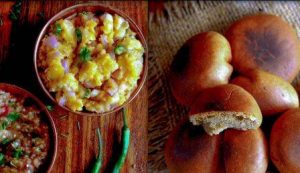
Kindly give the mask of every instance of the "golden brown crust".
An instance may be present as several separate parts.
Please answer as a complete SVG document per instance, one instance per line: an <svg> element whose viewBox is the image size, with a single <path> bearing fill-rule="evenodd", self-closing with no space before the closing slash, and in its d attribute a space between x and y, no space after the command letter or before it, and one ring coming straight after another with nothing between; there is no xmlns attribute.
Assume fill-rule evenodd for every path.
<svg viewBox="0 0 300 173"><path fill-rule="evenodd" d="M277 168L281 173L300 173L300 109L298 108L296 109L292 109L286 112L278 118L272 128L270 140L270 151L271 159Z"/></svg>
<svg viewBox="0 0 300 173"><path fill-rule="evenodd" d="M295 31L289 24L281 19L281 18L274 15L266 14L258 14L260 15L247 16L236 22L231 25L226 34L226 37L230 43L232 51L232 62L234 69L241 73L245 73L250 69L259 68L281 77L290 82L296 77L300 69L300 44Z"/></svg>
<svg viewBox="0 0 300 173"><path fill-rule="evenodd" d="M260 110L255 100L247 91L240 87L236 85L232 84L224 84L226 85L221 85L211 88L205 90L199 94L198 94L196 99L192 105L191 108L191 114L198 113L198 112L219 111L230 111L243 112L250 113L257 117L261 114Z"/></svg>
<svg viewBox="0 0 300 173"><path fill-rule="evenodd" d="M197 94L204 89L227 83L231 75L233 69L230 64L231 58L231 51L229 43L224 36L216 32L205 32L194 36L185 43L175 56L171 66L170 73L170 82L172 91L174 96L178 102L184 105L189 106Z"/></svg>
<svg viewBox="0 0 300 173"><path fill-rule="evenodd" d="M299 107L299 101L298 96L296 91L291 84L287 82L281 78L267 72L260 70L251 70L243 75L237 77L230 82L240 86L246 90L254 97L258 104L260 108L263 115L266 116L274 115L285 111L289 109Z"/></svg>
<svg viewBox="0 0 300 173"><path fill-rule="evenodd" d="M170 135L165 146L165 157L168 168L171 173L233 173L237 172L242 173L249 173L251 172L264 173L266 170L268 162L267 147L265 138L263 133L260 129L244 131L232 130L227 130L223 133L219 135L210 136L205 133L201 126L194 126L186 120L179 123Z"/></svg>
<svg viewBox="0 0 300 173"><path fill-rule="evenodd" d="M227 130L224 132L224 136L223 151L225 168L227 173L265 173L267 169L268 161L267 142L263 133L260 128L255 130L240 131L238 130Z"/></svg>
<svg viewBox="0 0 300 173"><path fill-rule="evenodd" d="M210 136L205 133L201 126L194 126L186 120L180 122L170 135L165 146L165 157L168 168L171 173L218 173L222 172L220 155L221 135Z"/></svg>
<svg viewBox="0 0 300 173"><path fill-rule="evenodd" d="M224 85L220 85L212 88L207 89L198 95L191 108L191 114L199 112L214 111L230 111L243 112L252 113L255 115L259 115L260 111L255 100L247 91L240 87L236 85L232 84L228 84Z"/></svg>

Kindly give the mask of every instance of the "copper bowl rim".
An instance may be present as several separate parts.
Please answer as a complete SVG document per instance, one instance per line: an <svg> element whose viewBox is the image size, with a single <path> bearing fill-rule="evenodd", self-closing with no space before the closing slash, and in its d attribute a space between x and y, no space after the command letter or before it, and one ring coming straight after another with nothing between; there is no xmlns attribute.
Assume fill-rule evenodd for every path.
<svg viewBox="0 0 300 173"><path fill-rule="evenodd" d="M50 122L45 123L50 127L50 129L53 140L54 141L50 141L50 146L52 143L53 147L53 153L50 154L53 156L49 157L46 157L46 160L49 160L49 166L46 167L47 172L50 172L52 169L57 155L58 141L57 132L55 124L51 115L42 101L41 101L34 95L30 92L18 86L12 84L4 83L0 83L0 90L2 89L5 91L10 93L11 91L10 91L5 88L13 89L21 91L22 95L33 99L38 106L39 106L46 116L45 118ZM47 153L47 156L49 156L49 153ZM10 94L14 95L14 93L12 93ZM50 152L50 151L51 150L47 151ZM52 148L51 146L50 149Z"/></svg>
<svg viewBox="0 0 300 173"><path fill-rule="evenodd" d="M37 39L34 50L34 65L35 73L38 79L39 83L43 90L50 99L57 105L67 111L72 112L79 115L86 116L100 116L109 114L114 113L118 111L129 104L139 93L144 85L147 77L148 67L148 49L146 40L141 30L133 20L126 14L114 8L95 2L97 3L85 3L79 4L66 8L62 10L51 18L44 26L41 31ZM55 99L50 93L45 86L39 74L37 64L37 60L40 44L49 26L56 21L62 18L65 18L72 15L71 11L84 7L92 7L97 8L98 11L104 12L108 12L111 14L117 14L124 18L129 24L131 29L136 32L137 36L144 48L143 63L143 69L137 86L131 94L129 98L121 105L109 111L103 112L104 113L87 112L73 111L68 108L64 106L59 105ZM80 11L85 11L84 9Z"/></svg>

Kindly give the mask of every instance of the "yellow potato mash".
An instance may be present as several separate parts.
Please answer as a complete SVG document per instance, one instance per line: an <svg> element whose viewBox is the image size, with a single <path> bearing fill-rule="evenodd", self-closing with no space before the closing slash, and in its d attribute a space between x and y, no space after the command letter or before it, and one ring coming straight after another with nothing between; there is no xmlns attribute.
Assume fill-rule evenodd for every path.
<svg viewBox="0 0 300 173"><path fill-rule="evenodd" d="M128 22L123 18L115 14L113 15L106 13L98 16L90 12L82 12L67 18L58 20L52 25L43 39L40 49L37 63L42 80L48 90L55 95L56 100L61 106L65 106L74 111L87 111L101 113L111 110L118 106L122 105L136 88L143 69L143 59L144 49L140 41L136 38L136 34L131 30Z"/></svg>

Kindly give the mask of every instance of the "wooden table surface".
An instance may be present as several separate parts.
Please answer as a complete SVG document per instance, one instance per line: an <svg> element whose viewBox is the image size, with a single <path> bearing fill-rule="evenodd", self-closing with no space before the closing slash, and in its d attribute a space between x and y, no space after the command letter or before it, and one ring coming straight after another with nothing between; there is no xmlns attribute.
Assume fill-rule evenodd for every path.
<svg viewBox="0 0 300 173"><path fill-rule="evenodd" d="M34 47L37 37L43 26L51 17L61 10L72 5L83 2L71 1L23 1L21 13L19 21L13 22L7 17L14 1L0 1L0 15L3 20L3 24L0 23L0 82L3 82L15 84L28 90L37 96L46 104L53 104L45 95L39 85L34 73L33 62L33 53ZM123 125L121 112L100 117L84 117L67 112L55 106L55 110L52 114L58 133L58 150L56 160L52 172L59 173L88 172L97 154L97 138L95 132L96 127L100 127L104 144L103 152L104 156L102 172L110 172L112 167L120 153L121 129ZM146 83L138 96L127 107L129 115L128 120L129 126L131 130L131 140L128 155L124 166L121 172L147 172L147 110L147 87ZM141 29L147 39L147 23L148 13L147 2L143 1L113 2L106 1L101 3L114 7L128 14L137 24ZM63 115L70 115L64 118Z"/></svg>

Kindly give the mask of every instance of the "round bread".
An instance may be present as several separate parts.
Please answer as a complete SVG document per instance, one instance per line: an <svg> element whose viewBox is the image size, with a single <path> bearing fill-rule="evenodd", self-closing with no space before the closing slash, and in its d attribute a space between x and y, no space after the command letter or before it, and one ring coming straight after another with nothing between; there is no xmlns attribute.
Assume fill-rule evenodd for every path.
<svg viewBox="0 0 300 173"><path fill-rule="evenodd" d="M216 32L205 32L194 36L187 41L176 54L172 63L171 66L169 78L172 92L177 101L181 104L186 106L190 106L194 99L197 94L204 89L216 86L222 84L227 84L233 70L230 64L231 58L231 51L229 43L224 36Z"/></svg>
<svg viewBox="0 0 300 173"><path fill-rule="evenodd" d="M226 84L211 88L205 90L198 95L191 107L190 114L190 121L195 125L202 125L206 132L211 135L214 134L218 134L222 131L228 128L241 129L239 130L257 129L261 125L262 121L262 115L258 105L254 98L247 91L240 87L236 85L230 84Z"/></svg>
<svg viewBox="0 0 300 173"><path fill-rule="evenodd" d="M268 164L267 153L267 147L265 137L260 129L244 131L232 130L226 130L223 134L210 136L205 132L201 126L194 126L186 120L179 123L169 136L165 146L165 157L168 169L169 169L170 173L233 173L237 172L240 173L250 173L254 172L259 173L265 173Z"/></svg>
<svg viewBox="0 0 300 173"><path fill-rule="evenodd" d="M231 82L232 83L240 86L249 92L256 100L260 108L263 115L264 116L277 115L275 114L281 113L289 109L299 107L299 102L298 95L296 91L291 84L279 77L264 71L260 70L251 70L246 73L233 79Z"/></svg>
<svg viewBox="0 0 300 173"><path fill-rule="evenodd" d="M259 68L281 77L290 82L296 77L300 69L300 44L295 31L289 24L281 19L281 18L274 15L266 14L258 14L260 15L247 16L236 22L231 25L226 34L227 39L230 43L232 51L232 62L234 69L241 73L245 73L250 69Z"/></svg>
<svg viewBox="0 0 300 173"><path fill-rule="evenodd" d="M225 131L224 133L223 154L226 173L265 173L267 169L268 161L267 142L263 133L261 129L243 131L230 129Z"/></svg>
<svg viewBox="0 0 300 173"><path fill-rule="evenodd" d="M193 126L189 121L185 120L178 124L169 137L166 143L165 148L165 157L168 168L171 173L222 173L220 153L221 135L210 136L206 134L201 126Z"/></svg>
<svg viewBox="0 0 300 173"><path fill-rule="evenodd" d="M277 168L281 173L300 173L300 109L298 108L296 109L292 109L286 112L277 119L272 128L270 140L270 151L271 159Z"/></svg>

